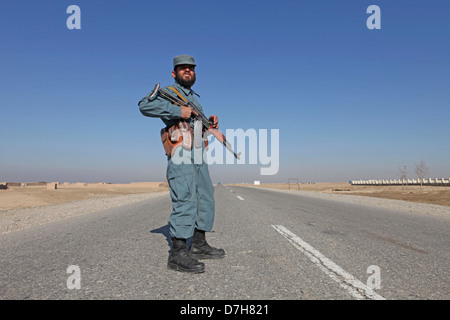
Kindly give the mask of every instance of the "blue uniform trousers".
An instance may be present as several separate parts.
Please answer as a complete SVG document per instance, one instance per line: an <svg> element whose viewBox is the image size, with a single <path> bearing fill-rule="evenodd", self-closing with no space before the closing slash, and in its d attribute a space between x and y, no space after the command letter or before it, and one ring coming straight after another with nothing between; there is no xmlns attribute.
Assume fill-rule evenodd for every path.
<svg viewBox="0 0 450 320"><path fill-rule="evenodd" d="M170 216L170 232L172 237L187 239L193 236L195 228L209 232L212 228L214 220L215 211L214 188L209 175L208 165L204 161L200 164L195 164L189 153L183 150L187 157L191 158L192 161L187 161L180 163L177 160L175 163L171 157L168 161L166 176L170 187L170 193L172 200L172 212Z"/></svg>

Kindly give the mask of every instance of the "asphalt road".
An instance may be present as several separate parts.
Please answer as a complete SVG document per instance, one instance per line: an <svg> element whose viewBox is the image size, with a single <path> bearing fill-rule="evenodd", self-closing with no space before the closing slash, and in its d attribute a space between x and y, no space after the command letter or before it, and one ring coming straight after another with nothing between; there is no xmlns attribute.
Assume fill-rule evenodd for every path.
<svg viewBox="0 0 450 320"><path fill-rule="evenodd" d="M211 245L224 248L227 253L225 259L206 261L206 272L201 274L188 274L168 270L166 266L169 249L168 216L171 210L170 199L166 196L151 199L0 236L0 299L194 299L284 300L417 299L446 300L450 298L449 281L449 219L375 208L258 189L218 185L215 190L216 204L216 218L213 232L206 235Z"/></svg>

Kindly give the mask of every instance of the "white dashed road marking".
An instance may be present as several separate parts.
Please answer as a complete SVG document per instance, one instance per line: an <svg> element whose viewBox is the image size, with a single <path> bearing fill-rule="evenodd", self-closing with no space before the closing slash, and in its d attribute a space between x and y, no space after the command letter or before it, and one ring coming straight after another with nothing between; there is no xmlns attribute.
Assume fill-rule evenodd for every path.
<svg viewBox="0 0 450 320"><path fill-rule="evenodd" d="M379 295L373 290L344 270L307 243L297 236L281 225L272 225L272 227L296 247L300 251L305 254L308 258L342 287L346 289L351 295L357 299L362 300L370 299L371 300L385 300L385 298Z"/></svg>
<svg viewBox="0 0 450 320"><path fill-rule="evenodd" d="M236 197L240 200L246 200L240 196L238 196Z"/></svg>

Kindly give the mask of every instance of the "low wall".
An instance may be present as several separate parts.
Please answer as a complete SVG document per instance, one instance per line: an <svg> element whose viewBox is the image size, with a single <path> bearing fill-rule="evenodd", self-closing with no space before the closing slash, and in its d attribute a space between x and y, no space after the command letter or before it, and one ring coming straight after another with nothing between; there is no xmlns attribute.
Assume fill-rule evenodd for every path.
<svg viewBox="0 0 450 320"><path fill-rule="evenodd" d="M420 185L441 186L450 186L450 178L446 179L447 178L440 178L442 179L436 178L432 179L431 177L427 179L397 179L365 180L354 180L350 181L350 185L384 185L382 186L391 185Z"/></svg>
<svg viewBox="0 0 450 320"><path fill-rule="evenodd" d="M47 186L47 182L24 182L26 183L20 182L6 182L6 186L9 187L45 187Z"/></svg>

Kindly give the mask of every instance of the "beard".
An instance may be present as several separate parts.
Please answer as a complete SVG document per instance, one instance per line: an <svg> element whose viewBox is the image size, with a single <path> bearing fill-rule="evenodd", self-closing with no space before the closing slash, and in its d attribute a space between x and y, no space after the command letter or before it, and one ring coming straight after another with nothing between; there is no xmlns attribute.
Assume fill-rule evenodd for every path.
<svg viewBox="0 0 450 320"><path fill-rule="evenodd" d="M175 79L179 84L186 88L190 88L195 84L196 78L196 74L194 73L190 80L185 80L182 75L180 77L178 73L177 72Z"/></svg>

